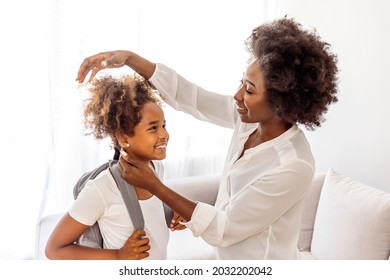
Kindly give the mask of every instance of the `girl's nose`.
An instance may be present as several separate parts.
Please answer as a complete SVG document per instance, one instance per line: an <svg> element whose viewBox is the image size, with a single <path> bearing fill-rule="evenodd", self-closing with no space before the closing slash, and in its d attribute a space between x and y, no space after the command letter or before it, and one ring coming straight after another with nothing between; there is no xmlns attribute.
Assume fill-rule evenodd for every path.
<svg viewBox="0 0 390 280"><path fill-rule="evenodd" d="M165 130L167 129L162 129L159 135L160 138L164 139L168 139L169 137L169 133Z"/></svg>

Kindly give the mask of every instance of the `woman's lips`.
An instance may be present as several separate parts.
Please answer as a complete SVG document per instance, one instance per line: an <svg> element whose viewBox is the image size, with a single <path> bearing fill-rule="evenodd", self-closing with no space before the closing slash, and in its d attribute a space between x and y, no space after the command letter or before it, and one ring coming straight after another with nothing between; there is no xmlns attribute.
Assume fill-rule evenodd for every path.
<svg viewBox="0 0 390 280"><path fill-rule="evenodd" d="M237 107L237 110L239 114L243 114L247 112L247 110L245 108Z"/></svg>

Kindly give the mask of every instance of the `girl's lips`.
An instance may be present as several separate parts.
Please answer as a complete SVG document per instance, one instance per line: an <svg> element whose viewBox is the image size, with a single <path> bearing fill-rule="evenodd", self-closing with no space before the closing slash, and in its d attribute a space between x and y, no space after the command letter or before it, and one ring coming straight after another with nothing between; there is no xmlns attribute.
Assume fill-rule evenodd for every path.
<svg viewBox="0 0 390 280"><path fill-rule="evenodd" d="M159 145L155 147L157 150L165 151L167 146L166 144L162 144L164 145Z"/></svg>

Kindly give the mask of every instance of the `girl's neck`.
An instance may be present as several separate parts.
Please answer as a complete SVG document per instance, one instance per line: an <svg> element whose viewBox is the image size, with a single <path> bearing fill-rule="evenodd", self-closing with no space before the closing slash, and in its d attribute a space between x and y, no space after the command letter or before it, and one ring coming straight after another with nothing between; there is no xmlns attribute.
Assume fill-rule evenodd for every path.
<svg viewBox="0 0 390 280"><path fill-rule="evenodd" d="M134 186L134 187L138 200L146 200L152 197L154 195L147 190Z"/></svg>

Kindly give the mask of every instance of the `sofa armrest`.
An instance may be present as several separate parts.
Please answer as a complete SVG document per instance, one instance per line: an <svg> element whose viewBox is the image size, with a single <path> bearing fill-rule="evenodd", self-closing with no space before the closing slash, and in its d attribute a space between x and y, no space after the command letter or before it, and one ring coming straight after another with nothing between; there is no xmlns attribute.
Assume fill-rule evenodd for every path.
<svg viewBox="0 0 390 280"><path fill-rule="evenodd" d="M187 177L168 179L163 183L173 190L187 198L192 200L206 203L214 206L216 200L221 174L209 174L207 175L202 175Z"/></svg>

